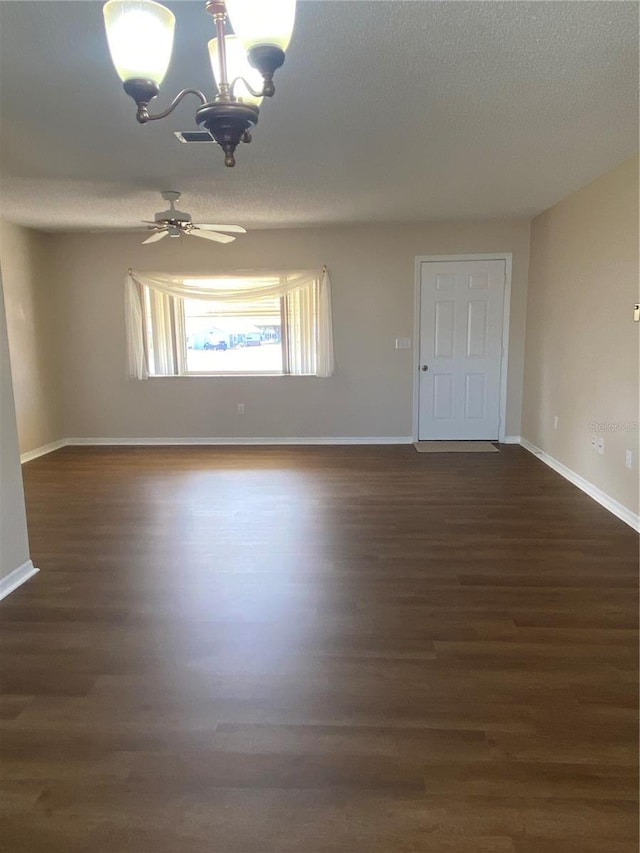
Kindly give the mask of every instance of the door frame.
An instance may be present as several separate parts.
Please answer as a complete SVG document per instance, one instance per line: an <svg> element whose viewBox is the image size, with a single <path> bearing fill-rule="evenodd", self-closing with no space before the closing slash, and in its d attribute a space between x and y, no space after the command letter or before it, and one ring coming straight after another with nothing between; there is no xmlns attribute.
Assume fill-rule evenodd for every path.
<svg viewBox="0 0 640 853"><path fill-rule="evenodd" d="M506 435L506 412L507 404L508 370L510 313L513 253L458 254L448 255L416 255L415 264L414 308L414 328L413 390L413 404L412 433L413 441L418 441L419 427L419 384L421 285L421 267L424 262L482 261L501 260L505 262L505 280L503 305L502 346L500 377L499 442L504 443Z"/></svg>

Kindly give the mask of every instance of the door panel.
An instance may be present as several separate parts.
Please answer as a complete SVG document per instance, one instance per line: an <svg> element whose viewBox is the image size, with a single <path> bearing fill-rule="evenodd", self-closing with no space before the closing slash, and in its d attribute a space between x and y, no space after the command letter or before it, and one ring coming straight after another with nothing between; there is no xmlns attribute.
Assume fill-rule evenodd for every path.
<svg viewBox="0 0 640 853"><path fill-rule="evenodd" d="M486 397L485 378L485 374L466 374L465 404L465 419L483 420L485 416L485 401Z"/></svg>
<svg viewBox="0 0 640 853"><path fill-rule="evenodd" d="M435 305L435 316L434 329L435 341L434 354L439 358L449 358L453 357L454 351L454 333L455 303L452 301L438 301Z"/></svg>
<svg viewBox="0 0 640 853"><path fill-rule="evenodd" d="M452 418L453 412L453 375L440 373L435 376L433 386L434 390L433 397L433 416L435 420L448 421Z"/></svg>
<svg viewBox="0 0 640 853"><path fill-rule="evenodd" d="M488 347L488 305L486 301L476 301L468 302L467 311L467 358L486 358Z"/></svg>
<svg viewBox="0 0 640 853"><path fill-rule="evenodd" d="M500 388L505 267L505 261L451 261L447 262L423 262L421 266L420 311L420 368L426 366L427 370L420 369L419 400L419 440L497 440L499 433Z"/></svg>

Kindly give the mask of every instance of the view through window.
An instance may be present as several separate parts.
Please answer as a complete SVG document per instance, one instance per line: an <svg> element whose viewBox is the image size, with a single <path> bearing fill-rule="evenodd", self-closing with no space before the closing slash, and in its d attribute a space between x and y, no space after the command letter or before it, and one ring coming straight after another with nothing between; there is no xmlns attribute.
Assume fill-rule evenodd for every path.
<svg viewBox="0 0 640 853"><path fill-rule="evenodd" d="M186 347L186 373L259 373L264 372L283 373L282 322L282 300L278 298L253 302L224 304L212 301L184 299L184 328Z"/></svg>

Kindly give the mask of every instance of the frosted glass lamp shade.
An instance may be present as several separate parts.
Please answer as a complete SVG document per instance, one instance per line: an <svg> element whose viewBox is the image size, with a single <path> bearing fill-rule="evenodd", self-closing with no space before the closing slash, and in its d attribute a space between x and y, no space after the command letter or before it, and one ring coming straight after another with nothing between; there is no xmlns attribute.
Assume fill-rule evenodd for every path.
<svg viewBox="0 0 640 853"><path fill-rule="evenodd" d="M112 59L117 72L123 82L132 79L141 79L154 81L160 87L168 67L172 51L175 17L171 11L153 0L108 0L103 9L107 38Z"/></svg>
<svg viewBox="0 0 640 853"><path fill-rule="evenodd" d="M260 45L271 45L286 51L290 41L294 25L296 4L295 0L240 0L226 0L227 12L235 33L237 34L246 51Z"/></svg>
<svg viewBox="0 0 640 853"><path fill-rule="evenodd" d="M234 35L226 35L225 40L228 82L232 84L238 78L244 78L255 91L261 92L263 87L263 80L261 74L249 64L245 51L238 37ZM244 102L258 106L264 98L253 96L242 82L238 80L233 89L234 95ZM208 42L209 54L214 78L219 87L219 50L218 39L214 38Z"/></svg>

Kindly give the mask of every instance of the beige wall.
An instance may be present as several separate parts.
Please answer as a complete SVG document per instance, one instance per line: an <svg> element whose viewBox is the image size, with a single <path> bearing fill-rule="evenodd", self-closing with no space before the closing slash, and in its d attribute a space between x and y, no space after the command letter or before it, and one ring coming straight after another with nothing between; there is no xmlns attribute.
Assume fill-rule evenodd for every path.
<svg viewBox="0 0 640 853"><path fill-rule="evenodd" d="M24 497L19 456L15 412L10 362L1 279L0 280L0 581L7 577L10 573L24 565L29 559L29 547L26 523Z"/></svg>
<svg viewBox="0 0 640 853"><path fill-rule="evenodd" d="M62 389L60 363L60 341L64 331L64 322L59 313L47 252L50 237L0 220L0 257L3 273L9 344L13 369L13 378L20 451L23 453L62 439Z"/></svg>
<svg viewBox="0 0 640 853"><path fill-rule="evenodd" d="M633 304L639 300L638 237L638 158L634 158L534 219L532 224L527 323L523 437L633 511L638 513L638 334L640 326L632 320ZM593 434L604 436L605 452L602 457L590 446ZM614 425L613 431L593 433L592 424ZM633 450L633 471L625 468L625 450ZM554 431L553 418L558 415L558 428ZM625 431L616 425L628 425L632 431Z"/></svg>
<svg viewBox="0 0 640 853"><path fill-rule="evenodd" d="M54 235L51 258L64 319L64 434L68 437L346 437L411 436L412 426L413 352L394 350L395 336L413 336L415 257L421 254L513 252L513 269L507 434L519 435L520 421L529 240L529 224L525 221L255 231L224 247L192 238L141 246L142 235ZM198 274L243 268L318 268L326 262L332 277L337 374L329 380L304 377L248 378L164 378L138 382L125 379L125 336L123 310L123 288L127 268L188 272ZM246 414L237 415L238 402L245 403Z"/></svg>

